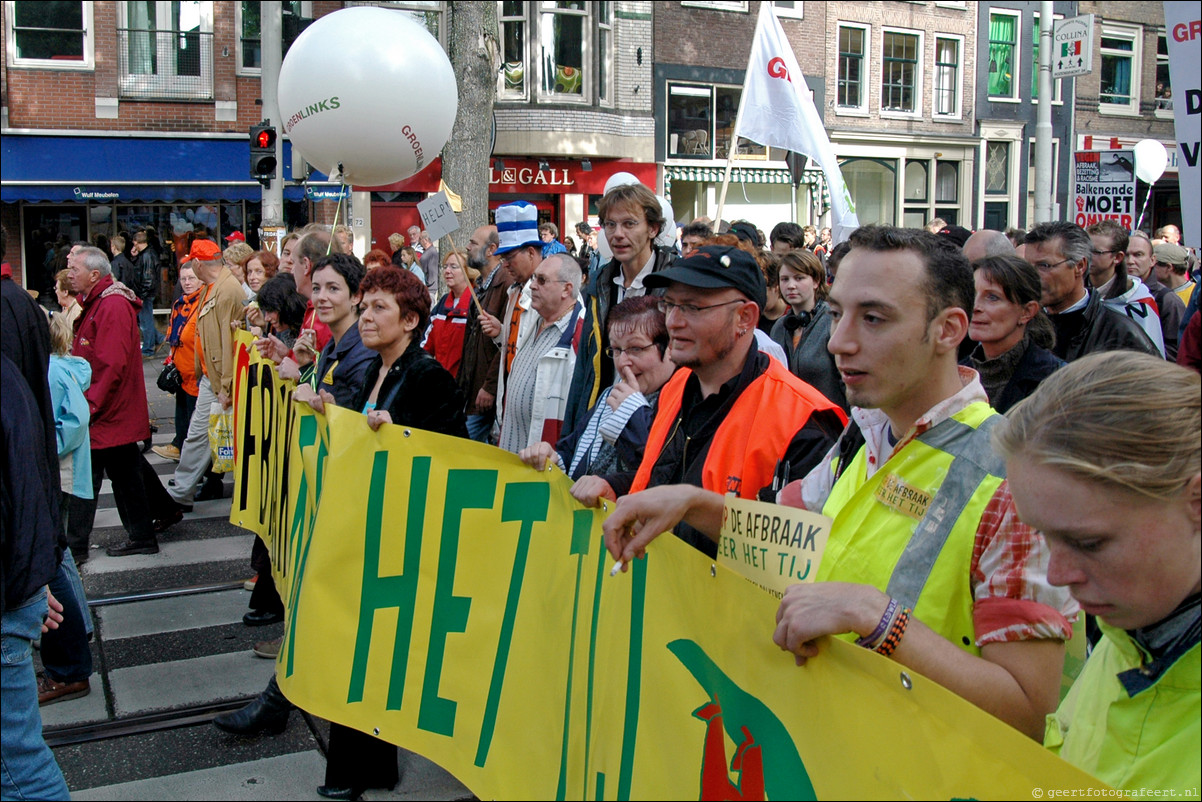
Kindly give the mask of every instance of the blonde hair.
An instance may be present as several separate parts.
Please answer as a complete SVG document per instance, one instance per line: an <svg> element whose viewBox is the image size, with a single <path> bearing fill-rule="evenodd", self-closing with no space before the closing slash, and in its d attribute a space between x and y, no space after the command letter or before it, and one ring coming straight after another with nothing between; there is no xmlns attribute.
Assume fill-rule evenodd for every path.
<svg viewBox="0 0 1202 802"><path fill-rule="evenodd" d="M1202 469L1202 378L1198 373L1146 354L1122 351L1091 354L1076 361L1045 379L1034 394L1010 410L993 432L994 448L1005 458L1026 457L1087 481L1108 484L1151 499L1168 499Z"/></svg>
<svg viewBox="0 0 1202 802"><path fill-rule="evenodd" d="M228 263L243 266L255 252L253 248L244 242L235 242L223 250L223 257Z"/></svg>
<svg viewBox="0 0 1202 802"><path fill-rule="evenodd" d="M453 256L458 257L460 268L469 284L474 285L480 275L480 271L469 265L467 251L459 250L452 250L441 260L444 267L449 259Z"/></svg>
<svg viewBox="0 0 1202 802"><path fill-rule="evenodd" d="M55 313L50 316L49 325L50 338L52 353L58 356L65 356L69 354L73 340L74 333L72 324L65 313Z"/></svg>

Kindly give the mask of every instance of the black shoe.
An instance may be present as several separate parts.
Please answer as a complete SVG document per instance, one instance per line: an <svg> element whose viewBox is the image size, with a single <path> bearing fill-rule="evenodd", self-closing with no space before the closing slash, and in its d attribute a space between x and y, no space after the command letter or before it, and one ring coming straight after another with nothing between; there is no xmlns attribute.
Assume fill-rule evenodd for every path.
<svg viewBox="0 0 1202 802"><path fill-rule="evenodd" d="M317 787L316 792L321 796L325 798L337 800L351 800L356 799L358 795L355 790L349 787L340 787L323 785Z"/></svg>
<svg viewBox="0 0 1202 802"><path fill-rule="evenodd" d="M251 627L264 626L284 621L284 617L283 613L263 610L252 610L244 615L242 620L245 625Z"/></svg>
<svg viewBox="0 0 1202 802"><path fill-rule="evenodd" d="M281 692L273 676L264 690L255 700L241 709L222 714L214 718L213 722L216 727L231 734L247 736L262 734L278 735L286 730L290 712L293 706Z"/></svg>
<svg viewBox="0 0 1202 802"><path fill-rule="evenodd" d="M169 512L153 521L153 529L156 533L160 533L177 523L183 520L184 514L192 512L193 508L192 505L185 505L174 503L174 507Z"/></svg>
<svg viewBox="0 0 1202 802"><path fill-rule="evenodd" d="M215 481L211 479L206 481L202 487L195 496L194 500L198 502L212 500L218 500L224 498L224 483L219 477Z"/></svg>
<svg viewBox="0 0 1202 802"><path fill-rule="evenodd" d="M160 551L156 541L135 541L131 540L118 545L110 546L105 550L108 556L115 557L145 554L145 555L156 554Z"/></svg>

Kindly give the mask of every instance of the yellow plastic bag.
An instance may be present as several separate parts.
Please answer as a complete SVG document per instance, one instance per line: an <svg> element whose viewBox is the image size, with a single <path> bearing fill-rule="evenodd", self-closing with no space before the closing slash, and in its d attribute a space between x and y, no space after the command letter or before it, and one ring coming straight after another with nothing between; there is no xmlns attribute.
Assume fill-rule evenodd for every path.
<svg viewBox="0 0 1202 802"><path fill-rule="evenodd" d="M213 403L210 408L208 432L213 462L211 469L212 473L224 473L232 471L234 467L234 438L232 412L224 410L220 403Z"/></svg>

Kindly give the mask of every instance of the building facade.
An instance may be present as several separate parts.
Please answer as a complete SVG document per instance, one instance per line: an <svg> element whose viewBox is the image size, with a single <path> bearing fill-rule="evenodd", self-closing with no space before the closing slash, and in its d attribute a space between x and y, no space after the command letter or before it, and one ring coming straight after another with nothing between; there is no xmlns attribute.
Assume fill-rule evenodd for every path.
<svg viewBox="0 0 1202 802"><path fill-rule="evenodd" d="M981 55L977 62L976 97L980 151L974 178L976 205L973 216L978 226L1002 231L1009 227L1028 228L1034 224L1035 146L1039 92L1038 69L1039 62L1040 2L981 2L978 13L977 50ZM1074 78L1053 80L1052 98L1054 219L1068 208L1071 173L1071 136ZM1054 20L1075 16L1075 2L1054 2Z"/></svg>
<svg viewBox="0 0 1202 802"><path fill-rule="evenodd" d="M1168 66L1168 55L1162 3L1130 2L1079 2L1078 13L1094 15L1093 72L1077 79L1074 103L1076 116L1074 146L1078 150L1131 149L1139 140L1152 139L1162 142L1168 154L1168 165L1162 177L1151 188L1141 180L1137 186L1136 209L1147 208L1142 227L1149 232L1168 224L1182 225L1178 179L1176 139L1174 133L1173 104L1184 100L1173 96Z"/></svg>

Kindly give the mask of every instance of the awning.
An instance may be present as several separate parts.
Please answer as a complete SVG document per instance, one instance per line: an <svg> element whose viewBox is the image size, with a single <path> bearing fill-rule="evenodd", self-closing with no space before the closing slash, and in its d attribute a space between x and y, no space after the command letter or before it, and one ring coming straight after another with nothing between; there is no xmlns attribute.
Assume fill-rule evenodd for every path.
<svg viewBox="0 0 1202 802"><path fill-rule="evenodd" d="M249 144L246 137L182 137L64 136L23 134L7 134L0 138L0 158L4 167L0 176L0 199L4 202L165 202L169 203L258 201L261 197L261 186L249 177ZM304 200L304 188L285 187L286 200ZM290 161L290 143L283 142L283 156L286 175Z"/></svg>
<svg viewBox="0 0 1202 802"><path fill-rule="evenodd" d="M725 170L725 166L707 166L667 165L665 169L665 194L670 197L672 181L678 181L722 183ZM732 167L730 183L792 184L792 179L788 168L762 167ZM821 194L821 205L824 212L830 205L829 193L823 172L815 167L803 170L801 183L818 187Z"/></svg>
<svg viewBox="0 0 1202 802"><path fill-rule="evenodd" d="M731 183L791 184L792 180L788 168L762 167L733 167L731 173ZM725 168L721 166L702 166L670 165L665 168L666 177L674 181L709 182L722 182ZM802 183L807 184L821 183L822 171L814 169L808 169L803 172Z"/></svg>

